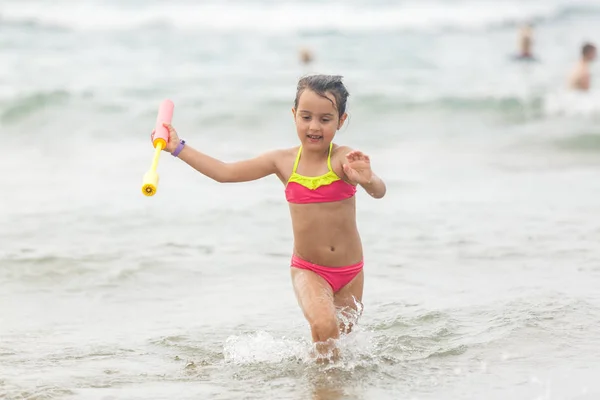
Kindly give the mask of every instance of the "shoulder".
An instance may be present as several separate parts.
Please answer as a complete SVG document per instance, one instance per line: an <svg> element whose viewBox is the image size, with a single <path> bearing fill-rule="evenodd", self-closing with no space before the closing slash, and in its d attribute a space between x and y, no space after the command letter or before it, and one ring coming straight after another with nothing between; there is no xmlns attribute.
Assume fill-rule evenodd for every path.
<svg viewBox="0 0 600 400"><path fill-rule="evenodd" d="M334 144L332 150L331 159L331 163L333 171L340 177L345 181L348 182L346 174L344 173L343 166L346 162L346 155L354 150L350 146L338 145Z"/></svg>
<svg viewBox="0 0 600 400"><path fill-rule="evenodd" d="M345 156L349 153L354 150L351 147L343 145L338 145L334 144L332 150L332 158L341 159L345 159Z"/></svg>
<svg viewBox="0 0 600 400"><path fill-rule="evenodd" d="M584 74L589 71L589 70L586 64L582 63L578 63L574 68L574 72L577 74Z"/></svg>
<svg viewBox="0 0 600 400"><path fill-rule="evenodd" d="M296 146L291 148L278 149L267 151L261 155L270 161L268 162L275 168L278 178L283 182L287 181L289 173L288 170L292 171L291 170L296 156L300 146Z"/></svg>
<svg viewBox="0 0 600 400"><path fill-rule="evenodd" d="M274 151L274 155L278 160L282 160L285 161L291 158L295 158L297 156L300 146L295 146L290 148L280 149Z"/></svg>
<svg viewBox="0 0 600 400"><path fill-rule="evenodd" d="M353 151L354 149L348 146L342 145L338 145L334 144L332 150L331 160L333 165L334 164L339 165L341 169L342 164L346 163L346 155Z"/></svg>
<svg viewBox="0 0 600 400"><path fill-rule="evenodd" d="M290 166L287 164L293 163L298 153L299 147L300 146L296 146L291 148L278 149L267 152L268 156L273 162L280 171L286 169Z"/></svg>

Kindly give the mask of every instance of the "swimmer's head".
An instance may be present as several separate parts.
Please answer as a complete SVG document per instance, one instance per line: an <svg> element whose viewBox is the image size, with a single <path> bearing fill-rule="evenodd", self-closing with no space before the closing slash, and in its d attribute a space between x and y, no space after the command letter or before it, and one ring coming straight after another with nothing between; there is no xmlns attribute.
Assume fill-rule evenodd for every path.
<svg viewBox="0 0 600 400"><path fill-rule="evenodd" d="M586 61L591 61L595 60L597 51L595 45L591 43L585 43L582 47L581 51L582 53L582 58Z"/></svg>
<svg viewBox="0 0 600 400"><path fill-rule="evenodd" d="M301 48L299 54L300 62L304 64L308 64L312 62L313 60L313 55L311 51L309 49L305 48Z"/></svg>
<svg viewBox="0 0 600 400"><path fill-rule="evenodd" d="M346 111L346 105L349 94L342 81L342 77L335 75L311 75L299 79L296 96L292 110L299 137L302 143L318 144L322 142L328 144L332 141L336 131L341 128L347 116ZM308 140L309 135L318 140Z"/></svg>

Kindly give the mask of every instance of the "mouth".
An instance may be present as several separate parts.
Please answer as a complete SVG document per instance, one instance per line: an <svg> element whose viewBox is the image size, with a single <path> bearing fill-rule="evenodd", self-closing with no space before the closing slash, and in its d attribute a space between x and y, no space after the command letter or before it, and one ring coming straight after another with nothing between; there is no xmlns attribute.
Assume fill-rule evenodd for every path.
<svg viewBox="0 0 600 400"><path fill-rule="evenodd" d="M319 135L306 135L310 142L314 143L317 142L323 138L323 136Z"/></svg>

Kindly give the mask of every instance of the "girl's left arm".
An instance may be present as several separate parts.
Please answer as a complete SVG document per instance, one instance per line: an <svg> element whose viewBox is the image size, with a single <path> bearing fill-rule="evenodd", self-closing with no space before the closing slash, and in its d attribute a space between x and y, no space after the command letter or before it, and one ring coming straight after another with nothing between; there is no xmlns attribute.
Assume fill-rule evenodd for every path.
<svg viewBox="0 0 600 400"><path fill-rule="evenodd" d="M366 192L374 198L379 199L384 197L386 193L386 186L384 181L374 173L372 171L371 179L367 182L359 184Z"/></svg>

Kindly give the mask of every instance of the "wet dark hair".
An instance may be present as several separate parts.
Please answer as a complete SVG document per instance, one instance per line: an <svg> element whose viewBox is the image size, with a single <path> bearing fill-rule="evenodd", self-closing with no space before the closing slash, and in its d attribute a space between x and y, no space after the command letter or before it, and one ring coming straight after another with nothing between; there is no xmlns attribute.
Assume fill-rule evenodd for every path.
<svg viewBox="0 0 600 400"><path fill-rule="evenodd" d="M342 81L343 77L338 75L309 75L301 78L298 82L297 87L297 91L294 103L294 108L297 108L300 96L307 89L312 91L321 96L330 100L326 95L327 91L331 93L335 99L334 107L338 110L339 118L346 112L346 105L349 94Z"/></svg>
<svg viewBox="0 0 600 400"><path fill-rule="evenodd" d="M582 55L585 56L589 55L592 51L596 50L596 46L591 43L585 43L582 47Z"/></svg>

